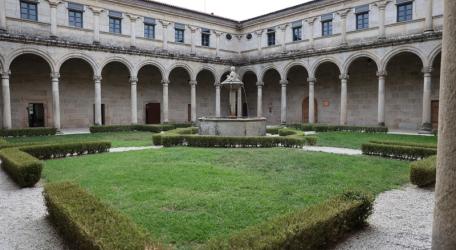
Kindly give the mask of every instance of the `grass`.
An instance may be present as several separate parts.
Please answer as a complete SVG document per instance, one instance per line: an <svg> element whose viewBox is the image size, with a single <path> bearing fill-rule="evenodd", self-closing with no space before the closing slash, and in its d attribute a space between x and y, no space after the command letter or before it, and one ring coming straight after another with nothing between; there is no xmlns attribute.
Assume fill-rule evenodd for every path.
<svg viewBox="0 0 456 250"><path fill-rule="evenodd" d="M404 135L385 134L377 133L367 133L345 132L326 132L324 133L317 133L318 139L317 145L320 146L341 147L346 148L360 149L362 144L367 143L373 140L378 140L393 141L415 143L431 143L437 144L437 137L433 136Z"/></svg>
<svg viewBox="0 0 456 250"><path fill-rule="evenodd" d="M112 143L112 147L121 147L144 146L148 146L152 145L152 133L148 132L143 132L135 131L133 132L119 132L103 133L87 134L65 135L46 136L36 137L28 137L6 138L7 141L11 143L38 142L48 143L71 142L79 142L101 140L105 141L109 141Z"/></svg>
<svg viewBox="0 0 456 250"><path fill-rule="evenodd" d="M55 160L45 162L44 177L48 182L65 181L73 181L80 184L105 202L122 211L153 234L157 238L180 249L186 249L200 245L214 237L227 237L231 233L262 222L266 219L317 203L348 190L363 190L377 193L398 187L408 181L408 166L405 162L362 156L358 157L342 156L320 153L308 153L301 150L285 149L207 149L185 148L164 148L166 149L110 154L105 154Z"/></svg>

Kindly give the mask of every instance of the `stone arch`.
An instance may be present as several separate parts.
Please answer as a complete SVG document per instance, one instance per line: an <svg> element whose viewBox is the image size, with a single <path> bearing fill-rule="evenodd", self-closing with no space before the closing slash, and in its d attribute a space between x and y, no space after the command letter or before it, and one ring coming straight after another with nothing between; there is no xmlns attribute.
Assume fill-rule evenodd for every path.
<svg viewBox="0 0 456 250"><path fill-rule="evenodd" d="M289 73L289 72L293 67L298 66L302 67L303 68L307 71L308 74L309 72L308 66L303 63L298 61L299 62L292 62L286 65L283 70L283 76L287 77Z"/></svg>
<svg viewBox="0 0 456 250"><path fill-rule="evenodd" d="M345 61L342 68L342 72L348 73L348 71L352 63L358 59L363 58L368 58L375 62L378 71L380 68L380 61L378 57L374 54L366 51L363 52L355 53L349 56Z"/></svg>
<svg viewBox="0 0 456 250"><path fill-rule="evenodd" d="M439 45L431 51L431 52L427 58L428 58L428 61L426 65L430 66L430 67L434 64L437 57L442 51L442 46L441 44Z"/></svg>
<svg viewBox="0 0 456 250"><path fill-rule="evenodd" d="M409 46L405 46L407 47L400 47L393 50L386 54L382 60L380 66L379 71L386 71L388 64L391 60L393 58L397 55L401 54L402 53L411 53L415 55L420 58L423 68L427 63L427 62L422 52L422 51L417 48Z"/></svg>
<svg viewBox="0 0 456 250"><path fill-rule="evenodd" d="M217 80L218 79L220 78L215 69L215 68L212 67L208 65L204 65L200 67L199 67L197 71L195 71L196 73L195 79L202 71L206 70L210 72L211 72L211 73L214 78L214 85Z"/></svg>
<svg viewBox="0 0 456 250"><path fill-rule="evenodd" d="M274 70L279 74L281 79L285 79L284 78L280 70L274 65L266 65L268 66L264 67L260 74L258 78L258 80L264 82L264 77L266 73L270 70Z"/></svg>
<svg viewBox="0 0 456 250"><path fill-rule="evenodd" d="M251 72L258 78L256 79L261 79L258 76L257 72L256 71L253 67L242 67L239 72L239 75L240 79L244 79L243 78L246 73Z"/></svg>
<svg viewBox="0 0 456 250"><path fill-rule="evenodd" d="M83 53L72 53L66 55L57 62L57 66L56 67L57 72L60 72L62 65L69 60L74 59L80 59L84 61L90 65L94 74L95 74L99 71L97 63L89 56Z"/></svg>
<svg viewBox="0 0 456 250"><path fill-rule="evenodd" d="M314 63L311 67L309 73L309 77L315 77L315 74L319 66L324 63L328 62L332 63L338 67L340 73L342 74L343 71L341 70L343 69L341 65L342 65L336 58L327 56L328 57L325 57L321 58Z"/></svg>
<svg viewBox="0 0 456 250"><path fill-rule="evenodd" d="M52 58L45 52L41 50L37 49L19 49L15 51L14 51L9 57L8 63L6 64L4 69L7 70L9 69L11 65L17 57L18 57L25 54L32 54L40 57L45 60L50 68L51 72L57 72L56 69L56 64Z"/></svg>
<svg viewBox="0 0 456 250"><path fill-rule="evenodd" d="M164 67L159 63L153 60L146 60L137 65L137 66L134 72L136 73L136 75L137 77L139 73L142 68L149 65L156 67L159 71L161 75L162 79L167 79L167 75L165 73L166 71Z"/></svg>
<svg viewBox="0 0 456 250"><path fill-rule="evenodd" d="M6 69L5 65L5 61L2 55L0 55L0 72L1 74L4 70L5 69Z"/></svg>
<svg viewBox="0 0 456 250"><path fill-rule="evenodd" d="M196 76L193 71L191 67L188 65L184 63L176 63L169 67L169 68L166 75L166 78L169 79L170 75L174 69L178 68L182 68L186 70L189 75L191 81L196 79Z"/></svg>
<svg viewBox="0 0 456 250"><path fill-rule="evenodd" d="M102 63L98 70L97 75L99 75L101 76L103 70L106 66L107 65L112 62L118 62L124 65L128 69L130 76L136 76L135 73L136 73L132 64L126 59L122 57L114 56L116 57L113 57L109 58Z"/></svg>

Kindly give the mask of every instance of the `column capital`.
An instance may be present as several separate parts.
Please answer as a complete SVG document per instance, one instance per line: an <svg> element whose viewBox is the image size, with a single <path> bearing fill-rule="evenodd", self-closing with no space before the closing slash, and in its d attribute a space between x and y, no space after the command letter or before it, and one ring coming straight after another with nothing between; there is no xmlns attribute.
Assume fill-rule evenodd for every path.
<svg viewBox="0 0 456 250"><path fill-rule="evenodd" d="M214 85L216 88L220 88L221 86L221 85L220 81L216 81L215 80Z"/></svg>
<svg viewBox="0 0 456 250"><path fill-rule="evenodd" d="M212 32L217 36L215 37L220 37L223 33L224 32L213 30Z"/></svg>
<svg viewBox="0 0 456 250"><path fill-rule="evenodd" d="M4 71L0 72L1 76L1 79L9 79L11 72L9 69L8 71Z"/></svg>
<svg viewBox="0 0 456 250"><path fill-rule="evenodd" d="M135 76L130 76L130 79L129 80L131 84L136 84L138 82L138 78Z"/></svg>
<svg viewBox="0 0 456 250"><path fill-rule="evenodd" d="M377 77L386 77L387 75L387 71L379 71L376 73Z"/></svg>
<svg viewBox="0 0 456 250"><path fill-rule="evenodd" d="M166 29L168 25L172 24L171 23L171 22L163 20L159 20L159 21L162 25L162 27Z"/></svg>
<svg viewBox="0 0 456 250"><path fill-rule="evenodd" d="M46 0L48 1L51 8L55 8L61 3L63 2L59 0Z"/></svg>
<svg viewBox="0 0 456 250"><path fill-rule="evenodd" d="M343 19L345 19L351 10L352 9L344 9L337 12L337 14Z"/></svg>
<svg viewBox="0 0 456 250"><path fill-rule="evenodd" d="M168 80L162 80L161 83L162 85L167 86L169 85L170 81Z"/></svg>
<svg viewBox="0 0 456 250"><path fill-rule="evenodd" d="M102 76L97 75L96 74L93 78L94 81L99 82L102 80Z"/></svg>
<svg viewBox="0 0 456 250"><path fill-rule="evenodd" d="M316 83L317 79L314 77L308 77L307 80L309 83L309 84L311 83L315 84L313 83Z"/></svg>
<svg viewBox="0 0 456 250"><path fill-rule="evenodd" d="M198 29L198 27L191 25L187 25L187 26L191 32L192 33L196 33L196 32Z"/></svg>
<svg viewBox="0 0 456 250"><path fill-rule="evenodd" d="M280 80L280 85L281 83L282 87L287 85L288 84L288 80Z"/></svg>
<svg viewBox="0 0 456 250"><path fill-rule="evenodd" d="M311 17L303 20L309 24L309 25L313 25L313 24L317 19L317 17Z"/></svg>
<svg viewBox="0 0 456 250"><path fill-rule="evenodd" d="M373 6L375 6L379 8L381 10L385 10L386 6L392 1L390 0L383 0L373 3Z"/></svg>
<svg viewBox="0 0 456 250"><path fill-rule="evenodd" d="M189 83L191 86L196 86L197 85L197 81L195 80L190 80Z"/></svg>
<svg viewBox="0 0 456 250"><path fill-rule="evenodd" d="M431 67L423 67L422 72L422 73L426 75L426 74L430 74L429 75L433 72L433 68Z"/></svg>
<svg viewBox="0 0 456 250"><path fill-rule="evenodd" d="M128 13L126 15L132 22L136 22L136 20L141 18L140 16Z"/></svg>
<svg viewBox="0 0 456 250"><path fill-rule="evenodd" d="M349 79L349 75L347 74L340 74L339 79L342 80L348 80Z"/></svg>
<svg viewBox="0 0 456 250"><path fill-rule="evenodd" d="M284 25L279 25L278 28L283 31L286 30L287 26L288 28L288 24L282 24Z"/></svg>
<svg viewBox="0 0 456 250"><path fill-rule="evenodd" d="M256 84L257 87L263 87L264 86L264 82L262 81L258 81Z"/></svg>
<svg viewBox="0 0 456 250"><path fill-rule="evenodd" d="M93 6L88 6L88 7L92 12L93 14L97 16L101 14L101 13L105 11L104 9L99 7Z"/></svg>
<svg viewBox="0 0 456 250"><path fill-rule="evenodd" d="M265 30L258 30L254 32L257 36L257 37L261 37L264 31Z"/></svg>
<svg viewBox="0 0 456 250"><path fill-rule="evenodd" d="M53 80L57 79L57 81L60 77L60 76L59 72L52 72L50 75L51 79Z"/></svg>

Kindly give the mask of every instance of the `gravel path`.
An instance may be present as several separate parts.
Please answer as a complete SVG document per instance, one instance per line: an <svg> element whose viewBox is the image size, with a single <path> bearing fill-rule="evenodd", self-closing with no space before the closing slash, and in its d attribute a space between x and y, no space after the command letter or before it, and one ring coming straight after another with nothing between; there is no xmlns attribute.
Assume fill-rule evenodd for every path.
<svg viewBox="0 0 456 250"><path fill-rule="evenodd" d="M434 191L431 189L420 189L408 184L403 189L388 191L383 193L378 196L375 202L373 215L368 220L369 226L361 232L356 233L343 242L335 248L339 250L354 249L378 249L382 250L411 249L431 249L431 236L433 215L434 199Z"/></svg>
<svg viewBox="0 0 456 250"><path fill-rule="evenodd" d="M305 146L304 145L303 150L307 151L316 152L320 152L337 154L346 155L362 155L362 151L360 150L344 148L329 147L311 146Z"/></svg>

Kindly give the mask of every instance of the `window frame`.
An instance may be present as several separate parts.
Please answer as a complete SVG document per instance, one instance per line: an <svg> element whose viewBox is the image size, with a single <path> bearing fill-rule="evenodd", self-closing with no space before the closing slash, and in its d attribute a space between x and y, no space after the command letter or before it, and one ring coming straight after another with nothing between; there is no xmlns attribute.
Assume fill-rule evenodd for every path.
<svg viewBox="0 0 456 250"><path fill-rule="evenodd" d="M20 16L22 20L37 21L38 21L38 2L33 1L21 0L19 0L20 4L19 8L20 12ZM30 6L34 6L34 13L35 11L34 19L30 18L31 16ZM23 13L23 4L27 6L26 9L26 13Z"/></svg>
<svg viewBox="0 0 456 250"><path fill-rule="evenodd" d="M79 28L83 28L84 24L84 22L83 11L76 10L72 9L68 9L68 23L70 27ZM71 13L80 14L80 26L77 25L77 21L76 23L74 20L72 24L72 18L73 18L77 18L74 16L72 17L71 14Z"/></svg>
<svg viewBox="0 0 456 250"><path fill-rule="evenodd" d="M276 33L274 29L268 29L267 32L267 45L270 46L275 46L276 44Z"/></svg>
<svg viewBox="0 0 456 250"><path fill-rule="evenodd" d="M210 32L209 30L205 30L203 29L201 33L201 46L204 47L210 47Z"/></svg>
<svg viewBox="0 0 456 250"><path fill-rule="evenodd" d="M369 11L364 12L356 13L356 30L364 30L369 28L369 24L370 18ZM361 16L362 17L361 24L359 17Z"/></svg>
<svg viewBox="0 0 456 250"><path fill-rule="evenodd" d="M175 42L178 43L185 43L185 29L177 28L175 28ZM181 38L180 36L179 34L181 34Z"/></svg>
<svg viewBox="0 0 456 250"><path fill-rule="evenodd" d="M292 28L292 41L294 42L298 41L302 41L302 26L297 26ZM296 34L296 30L297 32L299 34Z"/></svg>
<svg viewBox="0 0 456 250"><path fill-rule="evenodd" d="M328 37L333 35L333 20L331 19L329 20L327 20L321 21L322 33L322 37ZM328 27L325 27L325 25L328 25Z"/></svg>
<svg viewBox="0 0 456 250"><path fill-rule="evenodd" d="M148 23L144 23L144 38L152 40L156 39L155 38L156 28L156 24Z"/></svg>
<svg viewBox="0 0 456 250"><path fill-rule="evenodd" d="M396 16L397 16L396 20L398 23L403 22L413 21L413 1L409 1L411 2L406 2L398 4L396 4ZM404 13L404 15L399 15L401 14L401 8L405 6L405 10L402 10ZM410 5L410 9L406 8ZM410 13L407 12L410 11ZM402 17L403 19L400 18Z"/></svg>
<svg viewBox="0 0 456 250"><path fill-rule="evenodd" d="M109 16L109 32L115 34L122 34L122 18L115 17L111 16ZM116 27L116 23L114 23L118 21L118 27ZM115 26L112 26L113 25Z"/></svg>

